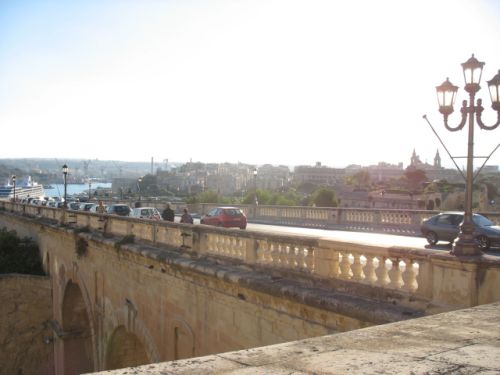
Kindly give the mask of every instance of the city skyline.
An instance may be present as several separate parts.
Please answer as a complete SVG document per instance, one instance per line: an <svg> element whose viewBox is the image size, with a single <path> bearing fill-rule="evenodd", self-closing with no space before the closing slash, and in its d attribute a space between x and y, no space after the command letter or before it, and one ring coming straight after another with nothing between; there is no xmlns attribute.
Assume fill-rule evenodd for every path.
<svg viewBox="0 0 500 375"><path fill-rule="evenodd" d="M98 1L5 2L0 5L0 117L4 141L0 158L73 158L148 162L152 157L157 160L285 165L323 165L342 168L350 164L373 165L383 162L407 166L414 148L423 161L432 164L436 149L440 151L443 167L454 168L453 163L421 115L426 114L453 156L464 156L466 152L466 130L452 134L444 129L434 89L448 77L460 89L451 123L458 122L460 101L465 99L461 66L472 54L485 63L480 96L483 100L485 120L490 123L494 118L486 82L500 70L500 52L496 46L500 31L500 5L491 0L470 1L428 0L404 4L394 0L346 2L305 1L144 1L140 3L109 0ZM498 130L486 134L476 127L475 152L476 156L488 156L498 144ZM487 165L500 165L500 154L497 150ZM459 167L464 167L465 159L456 159ZM485 159L476 159L475 167L480 167Z"/></svg>

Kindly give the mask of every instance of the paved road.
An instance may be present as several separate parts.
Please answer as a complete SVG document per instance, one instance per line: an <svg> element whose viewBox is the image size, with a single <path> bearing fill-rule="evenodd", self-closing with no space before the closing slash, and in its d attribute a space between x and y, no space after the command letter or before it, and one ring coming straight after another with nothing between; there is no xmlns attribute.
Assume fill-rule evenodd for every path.
<svg viewBox="0 0 500 375"><path fill-rule="evenodd" d="M275 233L286 234L293 234L311 236L349 242L376 245L387 247L412 248L424 250L428 249L449 252L452 246L446 242L441 242L434 246L428 245L425 237L417 237L386 234L359 232L304 228L298 227L279 226L249 223L247 230L252 230ZM495 248L485 252L490 255L500 256L500 248Z"/></svg>
<svg viewBox="0 0 500 375"><path fill-rule="evenodd" d="M335 240L372 245L377 245L387 247L411 248L423 250L429 249L434 250L440 250L446 252L451 251L451 245L446 242L441 242L434 246L428 245L425 237L417 237L387 234L361 232L332 230L284 226L268 225L264 224L248 223L247 230L281 234L292 234L296 235L318 237ZM500 248L490 250L486 253L491 255L500 256ZM199 219L195 219L194 223L199 225Z"/></svg>
<svg viewBox="0 0 500 375"><path fill-rule="evenodd" d="M411 247L412 248L423 249L427 243L424 237L399 236L397 235L359 232L318 229L295 227L269 225L249 223L247 229L252 230L284 234L293 234L317 237L350 242L380 245L385 246ZM435 249L444 249L449 250L448 246L439 246Z"/></svg>

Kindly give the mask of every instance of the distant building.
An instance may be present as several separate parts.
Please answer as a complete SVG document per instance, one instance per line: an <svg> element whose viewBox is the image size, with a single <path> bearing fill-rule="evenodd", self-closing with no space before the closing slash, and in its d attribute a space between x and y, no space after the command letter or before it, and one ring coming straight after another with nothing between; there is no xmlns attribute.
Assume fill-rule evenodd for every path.
<svg viewBox="0 0 500 375"><path fill-rule="evenodd" d="M295 183L311 183L316 185L325 186L334 186L338 183L342 182L346 175L346 169L342 168L334 168L322 166L319 161L315 166L298 166L294 168L294 175L293 179Z"/></svg>
<svg viewBox="0 0 500 375"><path fill-rule="evenodd" d="M374 182L380 182L392 179L396 179L400 177L404 174L403 163L398 163L398 165L395 165L383 162L379 162L378 165L370 166L364 169L369 172L371 180Z"/></svg>
<svg viewBox="0 0 500 375"><path fill-rule="evenodd" d="M438 180L445 180L452 183L458 183L463 182L463 178L459 171L455 169L447 169L442 167L441 162L441 158L438 149L436 152L433 165L421 161L414 148L410 161L410 166L424 171L429 181Z"/></svg>
<svg viewBox="0 0 500 375"><path fill-rule="evenodd" d="M274 190L278 190L284 188L288 186L291 179L291 173L289 167L285 166L274 166L267 164L258 168L257 183L257 187L261 189Z"/></svg>

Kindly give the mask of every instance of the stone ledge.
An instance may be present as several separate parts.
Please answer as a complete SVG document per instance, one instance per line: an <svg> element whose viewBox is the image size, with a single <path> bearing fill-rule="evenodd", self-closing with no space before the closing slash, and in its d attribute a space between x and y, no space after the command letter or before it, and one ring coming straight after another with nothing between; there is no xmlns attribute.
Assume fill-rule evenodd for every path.
<svg viewBox="0 0 500 375"><path fill-rule="evenodd" d="M196 374L307 374L315 373L328 374L372 374L376 373L391 374L500 374L500 302L492 304L410 320L356 330L344 333L275 345L184 360L160 363L118 370L99 372L98 374L118 375L133 374L139 375Z"/></svg>
<svg viewBox="0 0 500 375"><path fill-rule="evenodd" d="M184 251L168 246L155 246L146 242L136 241L130 244L125 244L120 247L121 257L138 256L156 261L168 268L176 268L201 275L208 276L256 291L304 304L313 307L326 310L373 324L383 324L423 316L423 311L376 298L376 293L372 292L375 298L359 296L351 289L329 283L322 285L320 281L306 275L300 275L278 269L252 267L237 260L209 255L198 256L197 254ZM116 237L106 238L96 233L78 233L87 240L99 242L112 247L116 241ZM376 289L372 287L357 285L356 288L365 288ZM342 284L340 280L336 284Z"/></svg>

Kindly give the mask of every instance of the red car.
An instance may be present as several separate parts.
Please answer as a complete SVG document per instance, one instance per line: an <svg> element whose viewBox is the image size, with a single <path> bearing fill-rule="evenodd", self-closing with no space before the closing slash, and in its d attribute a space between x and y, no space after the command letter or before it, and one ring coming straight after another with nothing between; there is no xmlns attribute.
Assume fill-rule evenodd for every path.
<svg viewBox="0 0 500 375"><path fill-rule="evenodd" d="M218 207L214 208L201 218L200 224L212 225L216 226L229 228L230 227L236 227L241 229L245 229L247 225L247 219L245 215L239 208L235 207Z"/></svg>

